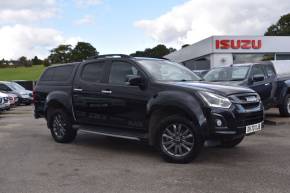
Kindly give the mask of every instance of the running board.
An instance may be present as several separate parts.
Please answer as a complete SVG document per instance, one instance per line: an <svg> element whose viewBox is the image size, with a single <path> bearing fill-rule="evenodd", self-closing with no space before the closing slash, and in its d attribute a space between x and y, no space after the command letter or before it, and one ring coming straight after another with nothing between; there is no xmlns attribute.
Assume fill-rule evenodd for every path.
<svg viewBox="0 0 290 193"><path fill-rule="evenodd" d="M141 131L132 130L124 129L116 129L104 127L98 127L83 125L74 125L73 128L78 129L78 131L85 133L100 135L126 139L139 141L143 139L147 139L148 138L146 133Z"/></svg>

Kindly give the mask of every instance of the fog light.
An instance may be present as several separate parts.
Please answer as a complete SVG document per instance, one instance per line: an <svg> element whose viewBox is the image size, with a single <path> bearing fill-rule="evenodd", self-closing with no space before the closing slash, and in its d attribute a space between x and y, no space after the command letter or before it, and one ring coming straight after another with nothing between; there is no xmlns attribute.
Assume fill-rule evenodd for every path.
<svg viewBox="0 0 290 193"><path fill-rule="evenodd" d="M219 127L223 126L222 125L222 121L220 119L216 119L216 125Z"/></svg>

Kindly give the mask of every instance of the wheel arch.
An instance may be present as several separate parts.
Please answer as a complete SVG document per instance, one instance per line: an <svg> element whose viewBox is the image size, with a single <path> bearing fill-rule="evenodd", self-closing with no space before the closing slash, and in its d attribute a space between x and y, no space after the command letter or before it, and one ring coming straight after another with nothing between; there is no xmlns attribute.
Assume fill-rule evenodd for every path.
<svg viewBox="0 0 290 193"><path fill-rule="evenodd" d="M147 121L149 133L149 144L152 145L156 144L156 137L158 133L158 129L157 126L159 121L164 117L171 116L169 115L179 114L186 117L196 125L198 126L198 129L201 135L206 135L207 132L206 127L207 124L206 117L202 109L202 104L194 96L187 93L173 91L169 91L158 95L156 98L150 100L147 106Z"/></svg>
<svg viewBox="0 0 290 193"><path fill-rule="evenodd" d="M72 104L71 97L69 97L69 94L61 91L56 91L51 93L47 96L44 108L45 117L47 117L48 110L51 108L56 108L65 110L69 115L72 115Z"/></svg>

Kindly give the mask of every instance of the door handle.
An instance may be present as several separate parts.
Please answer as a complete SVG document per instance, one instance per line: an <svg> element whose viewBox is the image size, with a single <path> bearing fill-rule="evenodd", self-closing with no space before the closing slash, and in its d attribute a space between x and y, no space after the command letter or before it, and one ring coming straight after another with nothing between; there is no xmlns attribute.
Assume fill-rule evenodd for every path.
<svg viewBox="0 0 290 193"><path fill-rule="evenodd" d="M74 91L78 92L82 92L84 90L82 89L75 88Z"/></svg>
<svg viewBox="0 0 290 193"><path fill-rule="evenodd" d="M270 84L271 83L266 83L265 86L269 86Z"/></svg>
<svg viewBox="0 0 290 193"><path fill-rule="evenodd" d="M112 94L112 91L110 90L102 90L101 93L104 94Z"/></svg>

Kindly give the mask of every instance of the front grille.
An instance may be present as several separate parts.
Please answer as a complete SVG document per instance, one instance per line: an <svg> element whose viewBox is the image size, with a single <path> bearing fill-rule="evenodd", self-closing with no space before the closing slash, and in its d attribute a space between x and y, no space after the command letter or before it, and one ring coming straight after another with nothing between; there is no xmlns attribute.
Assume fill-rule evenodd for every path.
<svg viewBox="0 0 290 193"><path fill-rule="evenodd" d="M244 127L246 126L255 124L263 122L264 117L263 116L263 112L258 112L254 113L248 113L244 115L240 115L238 118L237 125L239 127Z"/></svg>
<svg viewBox="0 0 290 193"><path fill-rule="evenodd" d="M229 97L233 103L241 105L244 108L242 109L249 110L259 108L261 104L260 98L258 94L254 93L244 93L246 94L241 94L233 95L229 96Z"/></svg>

